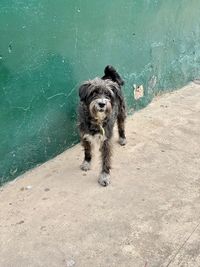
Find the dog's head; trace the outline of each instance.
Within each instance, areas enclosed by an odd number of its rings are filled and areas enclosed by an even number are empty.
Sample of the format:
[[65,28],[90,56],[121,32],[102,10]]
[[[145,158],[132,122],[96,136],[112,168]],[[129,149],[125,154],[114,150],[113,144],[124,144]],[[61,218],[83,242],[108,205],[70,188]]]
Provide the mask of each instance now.
[[99,78],[95,78],[94,80],[90,80],[85,82],[80,86],[79,91],[79,96],[81,101],[88,107],[90,114],[95,120],[102,121],[112,113],[113,106],[115,101],[116,91],[120,91],[118,84],[110,80],[103,80]]

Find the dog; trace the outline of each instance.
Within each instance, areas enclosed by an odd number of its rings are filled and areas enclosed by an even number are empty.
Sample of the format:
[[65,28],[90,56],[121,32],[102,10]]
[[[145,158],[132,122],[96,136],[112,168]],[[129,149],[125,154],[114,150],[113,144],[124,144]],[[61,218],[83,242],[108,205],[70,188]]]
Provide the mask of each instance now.
[[117,121],[119,137],[119,144],[123,146],[126,144],[125,127],[126,111],[124,97],[121,88],[124,84],[124,82],[113,66],[107,65],[104,70],[104,76],[101,78],[97,78],[84,82],[79,89],[79,95],[80,99],[78,115],[78,123],[81,142],[84,149],[84,159],[80,169],[87,172],[90,168],[92,156],[92,141],[96,136],[100,141],[100,148],[102,160],[102,169],[98,181],[100,185],[105,186],[110,185],[111,155],[112,157],[112,144],[111,140],[113,133],[113,128],[116,121]]

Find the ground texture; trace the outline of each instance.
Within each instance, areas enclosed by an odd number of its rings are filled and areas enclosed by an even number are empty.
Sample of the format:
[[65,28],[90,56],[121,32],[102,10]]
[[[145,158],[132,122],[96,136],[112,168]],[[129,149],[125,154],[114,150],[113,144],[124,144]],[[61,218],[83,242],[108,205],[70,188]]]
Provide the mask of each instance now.
[[106,188],[99,186],[97,182],[99,169],[99,160],[96,154],[91,171],[84,173],[79,169],[83,156],[82,147],[78,145],[39,167],[25,174],[15,181],[6,185],[0,189],[0,267],[71,267],[75,266],[86,267],[157,267],[178,266],[200,267],[200,86],[193,83],[179,91],[156,98],[148,107],[128,118],[127,123],[127,136],[128,142],[126,147],[120,147],[114,138],[114,149],[112,179],[111,185]]

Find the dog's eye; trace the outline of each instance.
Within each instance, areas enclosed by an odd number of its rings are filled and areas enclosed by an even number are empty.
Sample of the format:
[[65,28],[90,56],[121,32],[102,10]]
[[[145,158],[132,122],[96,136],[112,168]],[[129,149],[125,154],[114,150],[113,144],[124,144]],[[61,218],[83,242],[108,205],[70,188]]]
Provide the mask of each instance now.
[[90,93],[90,97],[94,97],[97,93],[95,90]]
[[111,91],[110,93],[109,91],[105,93],[105,96],[109,98],[113,97],[112,96]]

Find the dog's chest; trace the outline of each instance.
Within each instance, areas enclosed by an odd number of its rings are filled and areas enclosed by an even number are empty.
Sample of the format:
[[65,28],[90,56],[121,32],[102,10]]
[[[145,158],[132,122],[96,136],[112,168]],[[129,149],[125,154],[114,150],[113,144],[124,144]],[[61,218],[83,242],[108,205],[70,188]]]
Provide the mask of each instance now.
[[106,139],[105,133],[103,134],[98,133],[94,135],[86,134],[84,134],[83,139],[88,141],[89,142],[94,144],[95,143],[101,143],[105,141]]

